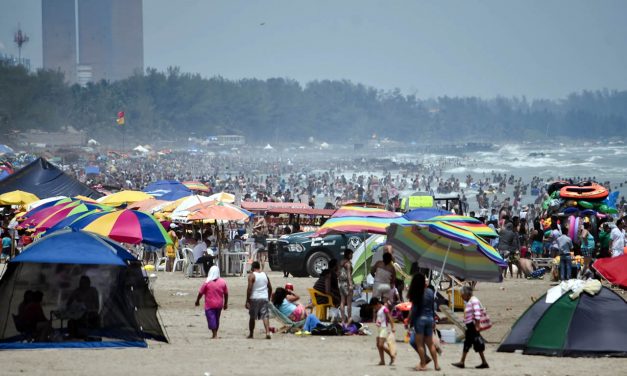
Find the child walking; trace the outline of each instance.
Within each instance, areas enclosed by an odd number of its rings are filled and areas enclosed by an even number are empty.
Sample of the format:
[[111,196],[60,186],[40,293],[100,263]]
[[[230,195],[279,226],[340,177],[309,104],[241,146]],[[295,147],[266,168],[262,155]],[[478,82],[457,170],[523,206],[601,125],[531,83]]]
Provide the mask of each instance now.
[[393,365],[396,357],[396,353],[395,349],[390,349],[386,344],[389,335],[388,326],[389,325],[392,333],[395,333],[394,323],[389,310],[378,298],[374,297],[369,302],[376,312],[376,325],[378,329],[377,333],[376,344],[380,357],[379,365],[385,365],[385,358],[384,353],[387,353],[390,357],[390,361],[389,365]]

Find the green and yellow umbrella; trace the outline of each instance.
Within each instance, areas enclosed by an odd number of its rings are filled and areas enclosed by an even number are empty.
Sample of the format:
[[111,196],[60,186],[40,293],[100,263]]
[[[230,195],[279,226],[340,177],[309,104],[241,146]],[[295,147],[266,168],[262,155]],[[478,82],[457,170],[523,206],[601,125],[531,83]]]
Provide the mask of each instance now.
[[500,282],[502,278],[502,269],[507,265],[496,250],[486,242],[469,231],[457,226],[443,222],[422,222],[417,224],[407,225],[391,224],[387,232],[388,238],[387,242],[393,246],[394,250],[400,252],[412,262],[416,260],[421,267],[433,269],[439,269],[443,272],[447,272],[460,278],[479,281],[489,281]]

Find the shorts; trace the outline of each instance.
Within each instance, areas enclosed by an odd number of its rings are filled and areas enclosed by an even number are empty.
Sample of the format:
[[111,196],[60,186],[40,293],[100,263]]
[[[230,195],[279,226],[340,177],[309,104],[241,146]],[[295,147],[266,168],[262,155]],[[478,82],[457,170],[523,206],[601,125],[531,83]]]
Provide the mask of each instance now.
[[543,251],[543,243],[539,241],[533,241],[531,249],[533,254],[537,256],[542,255]]
[[210,308],[205,310],[205,313],[209,330],[216,330],[219,328],[221,312],[222,308]]
[[472,346],[475,352],[481,352],[485,351],[485,341],[478,331],[476,329],[474,323],[466,324],[465,340],[463,346],[463,352],[468,352]]
[[377,338],[383,338],[387,339],[388,335],[387,327],[379,327],[378,329]]
[[352,291],[350,291],[348,282],[338,282],[340,294],[343,297],[351,297],[352,299]]
[[258,320],[265,319],[269,318],[269,311],[267,305],[269,300],[261,299],[251,299],[249,302],[250,306],[249,307],[249,312],[250,318]]
[[376,297],[385,301],[387,300],[390,290],[391,292],[391,288],[390,284],[383,283],[379,283],[375,282],[373,288],[373,297]]
[[421,316],[417,321],[414,327],[414,332],[418,335],[422,335],[425,337],[429,337],[433,336],[433,326],[434,322],[433,318],[432,318]]
[[581,249],[580,247],[581,255],[581,256],[586,257],[592,257],[594,249],[592,248],[586,248],[582,247]]
[[292,321],[300,321],[304,319],[306,315],[305,308],[302,304],[298,304],[295,309],[290,316],[290,319],[292,319]]

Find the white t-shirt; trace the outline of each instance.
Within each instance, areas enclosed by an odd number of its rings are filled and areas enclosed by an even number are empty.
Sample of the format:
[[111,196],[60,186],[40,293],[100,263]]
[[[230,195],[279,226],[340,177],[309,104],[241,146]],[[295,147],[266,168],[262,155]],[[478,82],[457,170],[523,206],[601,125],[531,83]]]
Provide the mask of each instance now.
[[193,253],[194,258],[194,262],[195,262],[201,257],[202,257],[207,249],[206,243],[203,241],[199,241],[194,247],[192,251]]
[[377,327],[386,328],[388,324],[387,319],[386,313],[389,312],[388,308],[384,305],[377,311],[376,318],[376,325]]
[[611,248],[612,256],[614,257],[622,255],[624,253],[625,237],[625,233],[621,230],[615,227],[611,231],[610,236],[612,243],[612,250]]

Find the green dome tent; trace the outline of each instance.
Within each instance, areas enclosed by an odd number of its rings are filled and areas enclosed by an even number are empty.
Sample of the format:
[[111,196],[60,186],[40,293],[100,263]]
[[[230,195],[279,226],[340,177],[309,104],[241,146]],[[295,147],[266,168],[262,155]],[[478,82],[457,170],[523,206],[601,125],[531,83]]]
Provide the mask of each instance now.
[[546,294],[529,307],[516,322],[497,350],[499,352],[513,352],[517,350],[522,350],[523,354],[538,355],[580,357],[593,357],[610,356],[627,357],[627,303],[618,294],[603,286],[599,293],[593,296],[583,292],[578,299],[570,299],[569,294],[565,294],[552,304],[546,303]]

